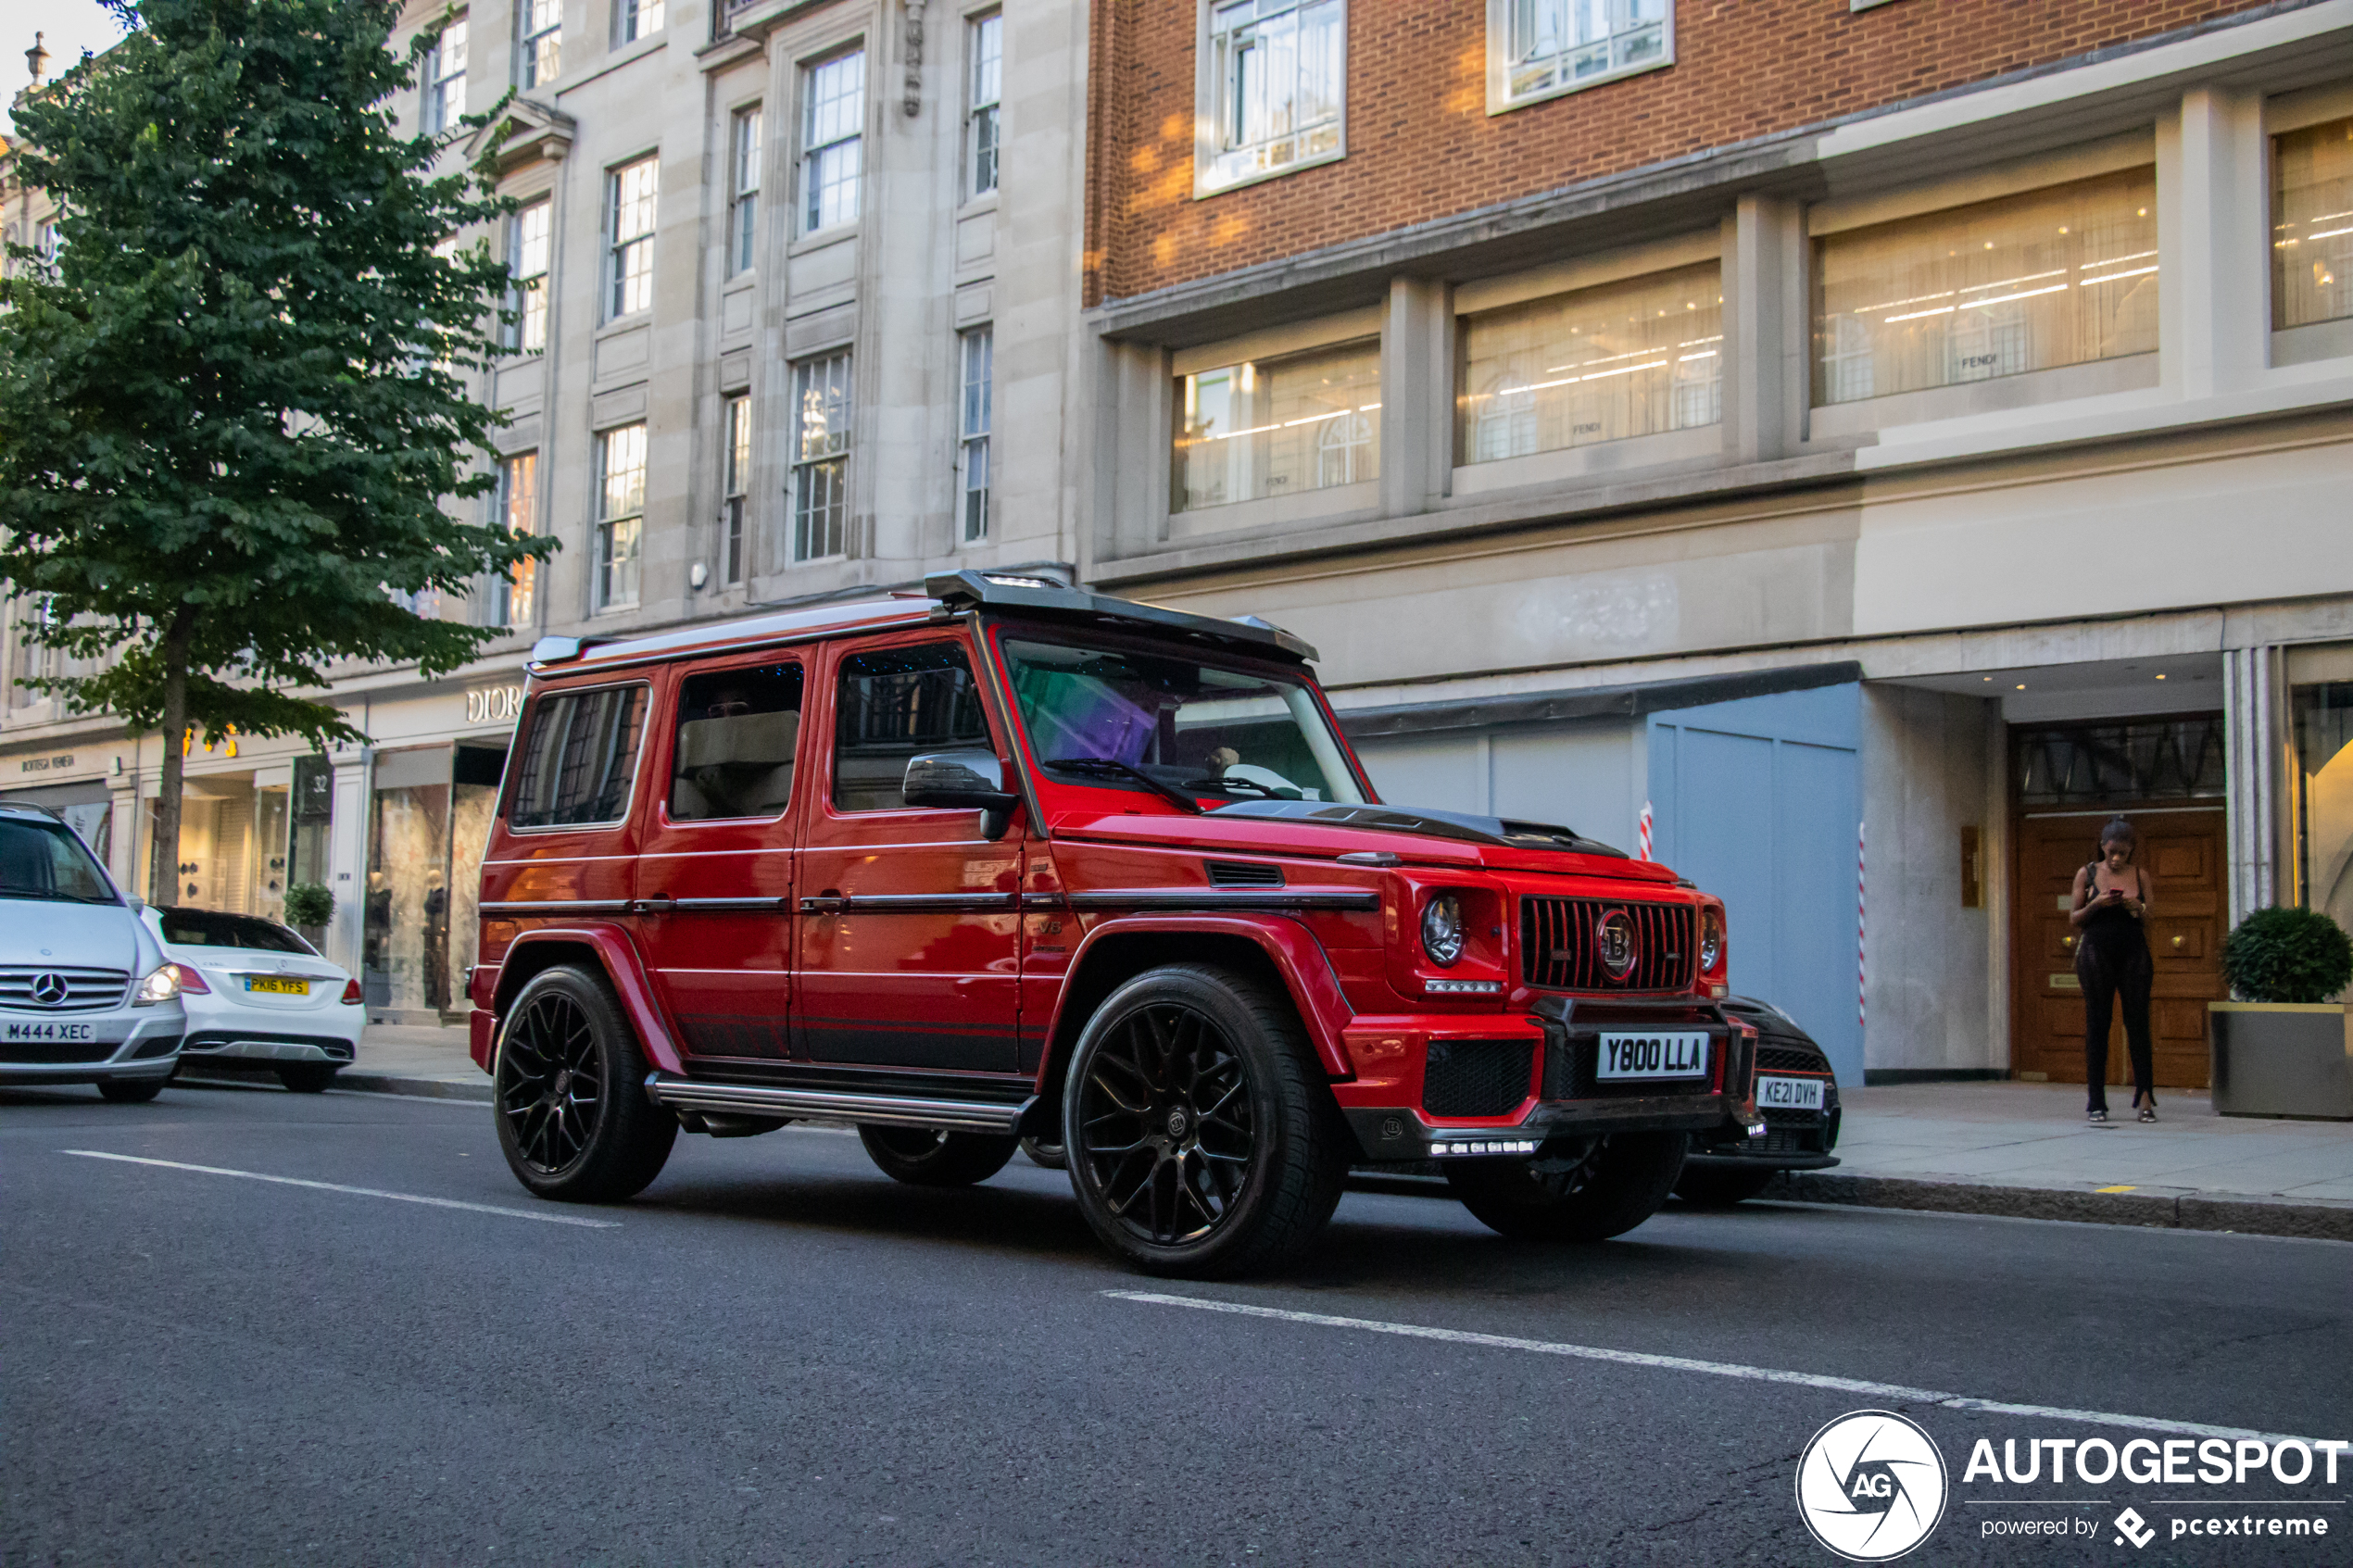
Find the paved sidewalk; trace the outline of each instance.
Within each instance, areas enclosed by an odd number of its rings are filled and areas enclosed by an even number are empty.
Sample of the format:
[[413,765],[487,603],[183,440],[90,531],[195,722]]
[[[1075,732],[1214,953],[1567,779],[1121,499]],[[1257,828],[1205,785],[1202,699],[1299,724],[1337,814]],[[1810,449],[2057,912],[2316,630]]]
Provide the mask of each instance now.
[[[2103,1128],[2084,1123],[2082,1086],[2005,1082],[1915,1085],[1844,1089],[1839,1168],[1780,1177],[1765,1198],[2323,1237],[2353,1242],[2353,1123],[2219,1117],[2203,1092],[2162,1091],[2157,1124],[2135,1123],[2129,1110]],[[369,1025],[353,1064],[337,1078],[342,1088],[488,1101],[490,1083],[467,1056],[465,1027]],[[2110,1093],[2111,1114],[2129,1105],[2130,1090]]]
[[1999,1082],[1869,1087],[1841,1091],[1844,1110],[1836,1170],[1786,1176],[1767,1194],[1812,1200],[2324,1236],[2353,1240],[2353,1123],[2221,1117],[2201,1091],[2160,1091],[2157,1124],[2133,1121],[2129,1090],[2110,1090],[2111,1123],[2096,1127],[2085,1123],[2081,1085]]

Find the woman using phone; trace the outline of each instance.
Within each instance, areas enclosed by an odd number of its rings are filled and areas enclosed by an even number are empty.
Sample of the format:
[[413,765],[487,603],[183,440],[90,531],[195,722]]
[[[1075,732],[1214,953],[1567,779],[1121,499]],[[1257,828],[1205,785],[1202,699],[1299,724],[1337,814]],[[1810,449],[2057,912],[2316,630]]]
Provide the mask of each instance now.
[[2113,1008],[2120,997],[2135,1090],[2133,1099],[2140,1123],[2156,1122],[2149,1017],[2153,965],[2144,929],[2150,903],[2145,879],[2133,860],[2137,835],[2129,822],[2119,816],[2100,832],[2099,856],[2079,871],[2074,882],[2070,923],[2077,933],[2075,967],[2086,1006],[2085,1052],[2088,1121],[2095,1125],[2108,1123],[2105,1085]]

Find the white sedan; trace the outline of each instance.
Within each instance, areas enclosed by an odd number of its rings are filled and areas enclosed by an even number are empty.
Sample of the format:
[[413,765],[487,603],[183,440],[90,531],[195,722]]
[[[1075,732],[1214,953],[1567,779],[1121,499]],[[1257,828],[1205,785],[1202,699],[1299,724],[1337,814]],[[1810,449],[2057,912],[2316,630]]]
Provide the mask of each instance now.
[[224,1061],[270,1066],[289,1091],[311,1093],[325,1089],[340,1068],[351,1062],[366,1017],[361,988],[347,972],[322,958],[296,931],[264,919],[197,909],[149,907],[143,915],[181,972],[181,998],[189,1030],[182,1048],[182,1061]]

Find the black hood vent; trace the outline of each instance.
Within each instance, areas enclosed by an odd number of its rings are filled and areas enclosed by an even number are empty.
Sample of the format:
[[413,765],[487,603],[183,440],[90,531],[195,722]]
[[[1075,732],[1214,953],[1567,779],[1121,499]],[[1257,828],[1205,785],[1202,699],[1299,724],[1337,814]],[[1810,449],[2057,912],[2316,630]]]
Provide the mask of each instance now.
[[1343,805],[1302,801],[1252,799],[1216,807],[1209,814],[1328,823],[1333,826],[1363,830],[1397,832],[1501,847],[1554,850],[1628,859],[1624,851],[1580,835],[1565,827],[1428,809],[1408,809],[1379,805]]
[[1210,859],[1205,862],[1210,884],[1219,887],[1281,887],[1286,884],[1282,867],[1270,863]]

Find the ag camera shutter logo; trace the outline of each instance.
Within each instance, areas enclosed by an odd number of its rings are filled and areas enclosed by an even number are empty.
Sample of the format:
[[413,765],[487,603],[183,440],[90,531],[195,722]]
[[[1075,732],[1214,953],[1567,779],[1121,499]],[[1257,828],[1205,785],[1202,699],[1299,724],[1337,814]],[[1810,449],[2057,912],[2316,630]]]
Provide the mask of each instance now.
[[1922,1428],[1901,1415],[1881,1411],[1860,1411],[1840,1417],[1817,1432],[1800,1457],[1795,1484],[1796,1501],[1808,1529],[1824,1547],[1848,1562],[1881,1562],[1902,1557],[1925,1539],[1940,1521],[1948,1499],[1948,1476],[1939,1449]]

